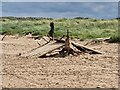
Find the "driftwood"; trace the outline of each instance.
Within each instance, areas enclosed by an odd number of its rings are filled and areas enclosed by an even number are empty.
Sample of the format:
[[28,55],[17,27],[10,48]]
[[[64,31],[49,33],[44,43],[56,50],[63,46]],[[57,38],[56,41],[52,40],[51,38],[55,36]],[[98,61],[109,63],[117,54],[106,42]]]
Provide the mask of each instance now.
[[[40,46],[36,48],[31,50],[31,51],[21,54],[22,57],[31,57],[31,56],[35,57],[33,56],[37,57],[41,57],[46,56],[46,54],[50,53],[55,50],[63,48],[61,49],[63,50],[59,51],[59,55],[60,54],[65,56],[70,54],[75,55],[76,52],[78,55],[77,51],[79,52],[83,52],[91,54],[102,54],[102,53],[96,50],[94,50],[90,48],[84,46],[77,43],[74,43],[74,41],[70,42],[69,39],[69,37],[66,38],[66,40],[58,39],[60,40],[56,39],[53,41],[47,42],[49,41],[48,37],[43,37],[45,38],[41,38],[40,41],[42,43],[38,43],[39,45]],[[77,50],[74,49],[76,48]],[[75,48],[73,48],[74,46]]]
[[86,43],[85,46],[89,44],[92,44],[104,42],[104,41],[109,42],[110,38],[95,38],[97,39],[88,40],[90,41]]
[[41,37],[39,41],[37,41],[37,42],[39,46],[43,46],[49,43],[50,41],[49,37],[43,36],[45,37]]
[[39,36],[24,36],[31,39],[39,39],[41,37]]
[[25,57],[31,57],[29,56],[39,57],[37,56],[41,57],[47,54],[48,53],[49,53],[64,46],[64,43],[58,43],[55,41],[53,41],[49,43],[48,44],[43,46],[30,51],[25,53],[20,56]]
[[2,37],[1,41],[3,41],[6,35],[6,34]]
[[72,42],[72,45],[81,51],[91,54],[102,54],[102,53],[96,50],[94,50],[92,49],[79,44]]
[[65,46],[59,53],[63,55],[66,54],[64,55],[69,55],[70,54],[74,55],[74,51],[75,52],[73,48],[72,50],[71,44],[69,40],[69,37],[67,37],[65,41]]
[[[69,37],[69,30],[67,30],[67,35],[65,40],[65,44],[64,42],[65,46],[59,53],[62,55],[67,55],[71,54],[74,55],[75,51],[72,47],[71,44]],[[62,37],[58,40],[62,40],[62,39],[64,36],[63,34],[63,37]]]
[[96,38],[96,40],[102,41],[106,41],[110,40],[110,36],[109,38]]
[[[73,40],[71,43],[71,44],[79,50],[83,52],[84,52],[92,54],[102,54],[102,52],[95,50],[92,49],[82,45],[74,42]],[[65,43],[65,40],[55,40],[58,42]]]

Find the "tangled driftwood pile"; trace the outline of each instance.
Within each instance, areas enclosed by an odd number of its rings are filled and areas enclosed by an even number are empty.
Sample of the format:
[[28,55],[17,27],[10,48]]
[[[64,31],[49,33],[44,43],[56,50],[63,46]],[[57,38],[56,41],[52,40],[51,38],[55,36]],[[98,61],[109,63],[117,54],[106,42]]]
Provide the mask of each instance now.
[[[77,55],[81,53],[82,52],[92,54],[102,54],[100,51],[94,50],[90,48],[84,46],[80,44],[76,43],[73,41],[70,42],[69,38],[68,36],[65,40],[63,39],[54,39],[54,41],[50,41],[49,37],[45,37],[45,36],[43,37],[38,41],[39,47],[36,48],[32,50],[21,54],[22,57],[32,57],[30,56],[35,57],[33,56],[38,57],[46,57],[47,54],[49,54],[49,56],[59,55],[64,56],[72,54],[73,55]],[[56,51],[57,49],[57,52],[55,53],[51,53],[55,51]]]

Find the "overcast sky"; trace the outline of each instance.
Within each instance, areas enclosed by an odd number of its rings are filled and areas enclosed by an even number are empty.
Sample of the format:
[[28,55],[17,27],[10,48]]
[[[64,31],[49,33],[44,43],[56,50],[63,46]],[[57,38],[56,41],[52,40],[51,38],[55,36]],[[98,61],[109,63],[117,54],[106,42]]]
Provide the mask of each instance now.
[[[2,2],[2,6],[0,5],[0,7],[2,7],[2,16],[32,16],[32,17],[51,17],[51,18],[62,18],[63,17],[73,18],[73,17],[91,17],[91,18],[106,18],[106,19],[109,19],[109,18],[115,18],[118,17],[118,3],[117,3],[117,0],[114,0],[114,1],[116,1],[116,2],[112,2],[113,0],[109,0],[109,1],[111,1],[111,2],[107,2],[108,0],[103,0],[106,1],[106,2],[35,2],[35,1],[39,1],[39,0],[34,0],[34,2],[30,2],[30,1],[33,1],[33,0],[29,0],[29,2],[14,2],[15,0],[4,0],[4,2]],[[57,0],[51,0],[51,1],[57,1]],[[7,1],[13,1],[13,2],[7,2]],[[18,1],[23,1],[23,0],[18,0]],[[69,0],[69,1],[73,1],[73,0]],[[40,1],[43,1],[43,0],[40,0]],[[60,0],[60,1],[63,1],[63,0]],[[76,0],[76,1],[78,1],[78,0]],[[90,1],[90,0],[88,0],[88,1]],[[48,1],[48,0],[45,0]]]

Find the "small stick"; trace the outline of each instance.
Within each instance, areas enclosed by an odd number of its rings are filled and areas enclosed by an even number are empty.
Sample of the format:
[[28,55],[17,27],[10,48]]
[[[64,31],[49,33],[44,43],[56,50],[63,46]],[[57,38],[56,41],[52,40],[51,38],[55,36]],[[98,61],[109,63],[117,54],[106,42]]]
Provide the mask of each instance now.
[[6,34],[2,37],[1,41],[3,41],[6,35]]

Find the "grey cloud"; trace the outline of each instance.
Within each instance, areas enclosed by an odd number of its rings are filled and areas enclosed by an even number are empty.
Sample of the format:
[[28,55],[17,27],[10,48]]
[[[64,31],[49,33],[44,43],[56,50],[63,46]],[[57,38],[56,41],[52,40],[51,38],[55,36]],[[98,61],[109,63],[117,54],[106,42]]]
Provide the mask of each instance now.
[[36,2],[5,2],[7,3],[3,3],[3,11],[2,9],[3,15],[18,16],[34,16],[51,17],[55,18],[64,17],[70,17],[81,16],[86,17],[103,18],[110,18],[117,17],[117,3],[96,3],[98,2],[94,3],[77,2],[70,2],[72,3],[65,2],[67,3],[63,2],[60,3],[56,2],[38,2],[40,3]]

